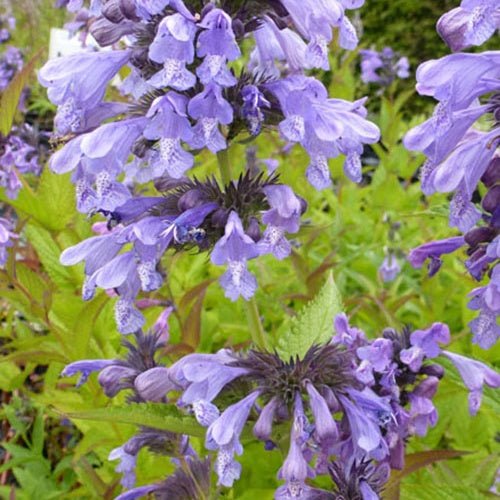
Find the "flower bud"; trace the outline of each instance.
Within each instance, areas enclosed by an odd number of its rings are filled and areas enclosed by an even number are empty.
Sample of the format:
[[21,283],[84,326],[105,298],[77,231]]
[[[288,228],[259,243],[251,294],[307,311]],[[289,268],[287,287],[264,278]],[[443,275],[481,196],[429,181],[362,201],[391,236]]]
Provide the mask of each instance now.
[[204,204],[206,202],[205,198],[202,193],[199,189],[191,189],[182,195],[179,199],[177,204],[179,211],[183,212],[189,209],[197,207]]
[[135,0],[119,0],[119,4],[121,12],[122,12],[123,16],[133,21],[138,21],[141,19],[137,16],[136,11],[136,7]]
[[112,23],[118,23],[125,19],[120,7],[120,0],[108,0],[103,2],[101,10],[102,15]]
[[481,178],[481,180],[485,186],[489,188],[496,183],[500,181],[500,157],[494,157],[490,162],[485,172]]
[[482,201],[482,206],[484,210],[492,214],[493,214],[500,204],[500,185],[496,185],[489,190],[484,197]]
[[445,371],[443,367],[441,365],[433,364],[428,364],[430,365],[425,365],[421,368],[420,372],[421,374],[425,374],[440,379],[444,376]]
[[261,239],[261,235],[259,223],[256,217],[250,217],[245,233],[255,242],[257,242]]
[[98,382],[103,388],[105,394],[110,398],[115,396],[120,390],[133,386],[130,380],[123,380],[134,378],[138,373],[138,371],[132,368],[125,366],[114,364],[103,369],[98,376]]
[[475,228],[470,231],[464,236],[465,242],[473,248],[480,244],[480,243],[489,242],[496,236],[497,232],[491,227],[484,226]]
[[137,376],[134,383],[137,391],[146,401],[159,401],[163,399],[167,392],[173,388],[173,384],[169,377],[169,371],[166,367],[158,366],[146,371]]
[[218,227],[225,228],[229,215],[226,209],[222,208],[218,208],[212,215],[211,218],[211,222],[214,227]]

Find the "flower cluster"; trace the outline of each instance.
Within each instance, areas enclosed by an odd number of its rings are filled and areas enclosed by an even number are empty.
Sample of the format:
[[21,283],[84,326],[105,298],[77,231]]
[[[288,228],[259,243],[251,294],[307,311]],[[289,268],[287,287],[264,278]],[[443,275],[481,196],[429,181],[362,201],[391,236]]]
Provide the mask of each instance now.
[[0,16],[0,43],[4,43],[8,41],[11,37],[11,31],[15,29],[16,25],[16,19],[12,16]]
[[[355,32],[345,13],[345,2],[334,0],[328,3],[307,1],[284,0],[263,3],[255,1],[225,3],[224,10],[209,2],[157,1],[122,2],[111,0],[99,7],[94,4],[89,30],[103,47],[121,40],[125,42],[126,49],[98,52],[86,52],[50,61],[39,71],[39,80],[48,90],[49,99],[59,106],[55,122],[57,134],[77,134],[60,152],[58,156],[71,157],[71,162],[52,161],[54,172],[74,171],[73,178],[78,187],[79,205],[84,188],[97,185],[100,172],[107,172],[115,185],[111,188],[119,194],[122,189],[115,180],[125,169],[134,180],[142,183],[166,174],[178,179],[193,166],[195,154],[204,148],[216,153],[227,148],[229,142],[242,133],[254,138],[265,127],[278,127],[282,135],[288,141],[301,143],[311,158],[306,177],[320,190],[331,184],[327,160],[342,154],[346,155],[345,169],[348,176],[357,181],[361,178],[360,156],[364,144],[378,141],[378,127],[365,120],[366,112],[362,100],[354,103],[328,97],[326,88],[315,78],[304,76],[303,71],[309,68],[329,68],[327,49],[332,37],[332,27],[338,28],[340,45],[351,49],[357,44]],[[129,74],[120,89],[129,97],[128,103],[103,102],[108,82],[126,67]],[[247,67],[236,73],[232,63],[242,59],[241,42],[251,37],[256,41]],[[364,1],[349,2],[349,8],[358,8]]]
[[[422,151],[427,157],[421,171],[422,191],[428,195],[435,192],[454,193],[450,206],[450,226],[458,228],[465,236],[429,243],[412,251],[409,258],[413,266],[420,267],[427,257],[431,257],[430,274],[434,274],[440,266],[440,254],[451,252],[464,245],[468,246],[467,270],[478,282],[487,275],[490,280],[488,284],[472,291],[469,308],[480,311],[480,315],[469,324],[474,334],[474,341],[484,348],[490,348],[500,336],[500,329],[497,319],[500,309],[500,202],[500,159],[498,149],[500,142],[500,51],[488,51],[480,53],[457,53],[423,63],[417,70],[417,92],[434,97],[438,102],[432,117],[409,132],[403,141],[407,149]],[[499,2],[483,0],[472,2],[464,1],[461,6],[444,15],[438,23],[439,33],[454,51],[484,42],[496,30],[500,12]],[[488,127],[474,125],[479,120]],[[478,189],[482,182],[484,189]]]
[[365,83],[376,83],[386,87],[393,83],[396,78],[404,79],[409,77],[409,62],[407,57],[400,57],[398,53],[393,51],[390,47],[386,47],[379,52],[374,50],[366,49],[360,50],[361,62],[361,80]]
[[0,135],[0,186],[4,187],[8,198],[15,199],[22,184],[19,175],[31,174],[40,175],[42,162],[40,159],[40,153],[43,157],[46,149],[42,143],[43,136],[38,135],[29,124],[25,123],[19,127],[13,127],[8,136],[4,137]]
[[[177,405],[194,415],[202,426],[207,427],[205,447],[217,453],[214,465],[219,485],[230,486],[240,477],[241,466],[233,457],[244,452],[240,439],[246,423],[251,423],[254,436],[263,442],[267,451],[283,445],[281,435],[289,428],[288,455],[276,475],[285,483],[276,490],[275,499],[307,498],[338,498],[334,494],[315,488],[307,483],[317,475],[330,475],[334,482],[333,492],[347,498],[376,499],[389,476],[389,468],[403,469],[407,439],[413,435],[425,436],[429,427],[436,424],[438,416],[432,400],[445,370],[433,361],[442,354],[455,364],[469,391],[469,410],[473,416],[480,406],[483,383],[500,388],[500,375],[481,363],[441,349],[439,344],[449,342],[449,331],[447,325],[436,323],[426,330],[404,330],[400,333],[387,327],[377,339],[369,340],[363,331],[349,325],[346,315],[340,313],[335,320],[336,333],[328,344],[311,347],[305,355],[285,361],[276,353],[252,350],[245,353],[223,349],[214,354],[189,354],[168,367],[154,362],[154,352],[158,349],[157,336],[136,334],[137,347],[126,341],[129,353],[126,361],[97,360],[76,362],[66,367],[62,375],[82,374],[79,385],[94,371],[100,371],[98,379],[108,396],[113,396],[123,389],[133,390],[129,400],[167,402],[168,393],[178,394]],[[150,429],[145,429],[111,453],[110,458],[121,458],[118,470],[126,473],[121,484],[130,489],[135,482],[134,468],[136,452],[144,445],[156,450],[174,438]],[[160,487],[154,485],[131,491],[144,494]],[[183,456],[193,454],[183,440]]]
[[167,248],[186,249],[211,250],[211,261],[217,265],[228,265],[220,281],[227,297],[235,301],[240,295],[247,299],[252,297],[257,287],[255,277],[247,270],[247,261],[260,255],[271,253],[279,260],[291,254],[291,246],[284,234],[299,231],[299,217],[306,208],[305,201],[295,195],[290,187],[279,183],[276,176],[266,177],[261,174],[254,178],[248,173],[221,189],[214,177],[203,182],[198,180],[164,178],[157,186],[165,196],[131,198],[126,192],[122,197],[122,204],[112,210],[117,193],[111,194],[112,181],[104,171],[99,176],[99,185],[96,193],[87,192],[85,200],[98,195],[106,209],[101,210],[108,218],[107,228],[102,229],[103,234],[93,237],[65,250],[61,256],[61,262],[69,266],[84,260],[86,277],[83,289],[83,299],[92,299],[97,286],[106,289],[114,289],[119,296],[115,309],[115,315],[119,331],[126,334],[139,330],[144,324],[144,317],[133,305],[140,290],[147,292],[162,287],[164,275],[160,261]]
[[[319,190],[332,185],[328,160],[341,154],[345,155],[344,171],[349,178],[360,182],[362,145],[378,141],[379,129],[366,119],[365,98],[354,102],[330,98],[324,84],[303,72],[310,68],[328,69],[328,45],[332,39],[332,28],[338,29],[340,46],[353,49],[357,42],[355,32],[344,9],[361,7],[363,1],[346,2],[335,0],[324,2],[282,0],[269,2],[247,1],[226,2],[222,7],[211,2],[155,1],[126,2],[110,0],[102,4],[92,3],[86,26],[101,46],[112,46],[121,41],[119,50],[84,52],[49,61],[39,72],[38,79],[48,90],[48,98],[59,107],[54,121],[57,134],[64,136],[67,143],[50,158],[50,168],[57,173],[72,172],[79,212],[106,214],[111,221],[110,232],[66,251],[61,258],[66,265],[86,260],[84,298],[91,298],[96,286],[115,289],[119,296],[116,312],[120,332],[130,333],[141,327],[144,319],[131,306],[139,290],[154,291],[163,283],[159,262],[167,247],[212,249],[211,262],[228,267],[220,282],[230,300],[253,297],[257,284],[253,275],[247,270],[246,261],[269,252],[280,260],[292,252],[284,233],[296,233],[306,204],[287,187],[253,172],[220,188],[214,180],[188,181],[184,174],[195,165],[195,156],[205,149],[217,155],[221,165],[225,151],[236,138],[253,139],[264,129],[277,129],[288,144],[301,143],[311,160],[306,172],[309,182]],[[108,83],[119,73],[129,73],[120,87],[124,99],[119,102],[104,101]],[[166,197],[136,197],[137,186],[152,181],[157,187],[167,184]],[[241,46],[252,38],[255,43],[246,65]],[[83,2],[68,2],[68,9],[79,10]],[[132,243],[133,250],[121,253],[122,247]]]

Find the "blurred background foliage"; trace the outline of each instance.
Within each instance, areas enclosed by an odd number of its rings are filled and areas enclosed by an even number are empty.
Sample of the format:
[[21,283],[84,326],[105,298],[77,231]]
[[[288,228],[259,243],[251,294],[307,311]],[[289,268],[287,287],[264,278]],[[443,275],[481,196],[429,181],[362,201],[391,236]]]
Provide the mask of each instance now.
[[[274,130],[264,132],[251,146],[236,143],[229,152],[234,175],[265,158],[278,158],[280,177],[310,204],[300,231],[295,237],[292,257],[281,262],[267,256],[248,263],[259,284],[256,298],[265,329],[275,347],[291,319],[316,294],[332,270],[352,324],[365,329],[369,336],[378,336],[385,326],[423,328],[438,320],[449,324],[453,339],[451,349],[498,366],[500,345],[486,352],[472,345],[467,324],[474,315],[467,307],[467,293],[477,285],[465,272],[458,255],[445,256],[442,270],[434,278],[427,279],[425,269],[412,269],[404,259],[409,249],[425,242],[457,234],[448,227],[447,195],[421,196],[417,170],[423,158],[404,149],[400,141],[405,132],[432,111],[432,101],[419,98],[412,91],[417,63],[447,53],[434,28],[437,17],[457,4],[458,0],[385,1],[367,0],[361,14],[363,29],[362,46],[379,49],[389,45],[410,58],[412,74],[407,81],[399,81],[383,93],[360,83],[358,52],[346,53],[331,47],[332,71],[321,76],[334,97],[353,99],[370,93],[371,118],[382,130],[381,142],[365,152],[364,176],[360,186],[348,181],[342,173],[342,158],[330,161],[334,187],[317,193],[303,179],[308,156],[297,145],[285,154]],[[122,350],[113,317],[113,299],[101,290],[91,302],[81,301],[82,266],[64,267],[58,263],[60,251],[92,235],[89,221],[75,210],[73,188],[68,175],[55,176],[46,169],[39,179],[29,179],[16,201],[8,200],[0,190],[5,213],[17,212],[17,230],[22,232],[4,269],[0,269],[0,343],[3,357],[0,363],[1,410],[0,497],[20,499],[81,498],[113,498],[121,491],[114,463],[107,461],[108,453],[132,435],[135,427],[114,418],[91,420],[88,412],[124,402],[118,397],[111,402],[102,392],[94,374],[82,388],[74,389],[76,379],[58,378],[65,364],[81,359],[116,358]],[[425,438],[414,438],[408,452],[442,449],[465,450],[470,454],[421,469],[403,480],[401,499],[464,499],[487,498],[500,464],[500,444],[494,439],[499,431],[500,396],[486,389],[483,407],[473,420],[467,414],[467,392],[449,365],[435,401],[441,419]],[[249,334],[243,302],[228,302],[217,282],[222,270],[210,263],[207,255],[169,254],[164,262],[169,285],[149,296],[176,307],[170,321],[172,346],[163,353],[170,362],[192,351],[212,352],[224,346],[247,347]],[[47,50],[50,26],[61,27],[68,15],[52,7],[52,0],[2,2],[4,13],[13,13],[19,22],[10,43],[22,48],[28,58],[41,48]],[[242,478],[224,498],[247,499],[271,499],[277,486],[276,473],[283,459],[277,451],[265,452],[261,443],[249,441],[244,448]],[[170,462],[140,451],[137,473],[142,485],[156,480],[171,470]],[[28,119],[48,126],[53,110],[33,77]],[[388,250],[394,253],[402,269],[394,281],[384,284],[378,270]],[[215,158],[208,154],[198,157],[197,177],[216,172]],[[144,310],[150,327],[163,309],[158,306]],[[203,449],[203,440],[194,440],[195,448]]]

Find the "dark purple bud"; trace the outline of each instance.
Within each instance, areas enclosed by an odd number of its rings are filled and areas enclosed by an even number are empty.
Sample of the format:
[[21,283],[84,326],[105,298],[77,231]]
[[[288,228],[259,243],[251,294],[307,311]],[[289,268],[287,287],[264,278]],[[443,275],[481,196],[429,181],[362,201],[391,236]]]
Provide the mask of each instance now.
[[[112,365],[103,369],[98,376],[98,382],[103,388],[105,394],[109,397],[113,397],[122,389],[132,386],[131,379],[133,380],[138,373],[138,371],[130,367],[119,365]],[[123,379],[129,379],[129,383],[128,381]]]
[[104,17],[113,23],[118,23],[125,19],[120,7],[120,0],[109,0],[104,2],[101,8],[101,12]]
[[413,391],[413,395],[430,399],[434,396],[437,390],[439,382],[439,379],[431,376],[425,379],[417,385]]
[[210,2],[204,6],[201,12],[200,17],[203,19],[210,11],[214,9],[215,5],[214,4]]
[[440,365],[434,364],[428,364],[430,365],[425,365],[421,368],[419,373],[428,375],[440,379],[444,376],[445,372],[444,368]]
[[484,210],[492,214],[495,212],[500,204],[500,185],[496,185],[489,190],[484,197],[482,201],[482,206]]
[[214,227],[220,227],[225,228],[229,215],[227,211],[223,208],[219,208],[213,213],[211,218],[211,222]]
[[307,210],[308,206],[308,205],[307,201],[305,199],[298,195],[295,195],[298,199],[300,203],[300,212],[302,216]]
[[242,21],[238,19],[233,19],[232,24],[232,28],[234,35],[238,38],[242,37],[245,33],[245,27]]
[[100,46],[104,47],[109,46],[117,42],[124,36],[127,35],[132,34],[134,30],[134,23],[127,21],[116,25],[105,18],[100,18],[91,24],[90,32],[99,44]]
[[252,216],[249,220],[246,231],[245,232],[254,242],[258,242],[261,238],[261,235],[259,223],[257,218]]
[[119,0],[120,9],[124,16],[129,19],[133,21],[139,21],[140,19],[136,14],[136,9],[135,0]]
[[184,177],[179,178],[175,179],[168,175],[169,174],[164,174],[164,175],[154,180],[154,185],[157,190],[161,192],[167,192],[176,188],[188,182],[188,178]]
[[189,209],[197,207],[202,205],[207,202],[202,192],[198,189],[191,189],[184,194],[179,198],[177,206],[180,212],[183,212]]
[[439,258],[435,257],[431,257],[429,261],[427,266],[428,272],[428,277],[431,277],[435,275],[439,270],[442,264],[442,260]]
[[489,242],[493,240],[497,234],[496,230],[492,228],[487,226],[475,228],[465,234],[464,239],[467,244],[474,248],[479,244],[485,242]]
[[500,157],[496,157],[491,160],[485,172],[481,178],[481,180],[486,187],[491,187],[496,183],[500,181]]

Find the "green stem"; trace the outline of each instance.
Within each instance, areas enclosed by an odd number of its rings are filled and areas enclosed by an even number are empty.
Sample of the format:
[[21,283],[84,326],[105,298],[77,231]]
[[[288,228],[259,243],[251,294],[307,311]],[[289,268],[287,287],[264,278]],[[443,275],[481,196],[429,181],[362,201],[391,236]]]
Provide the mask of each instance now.
[[262,325],[259,312],[257,303],[254,296],[251,299],[245,302],[247,313],[247,317],[250,329],[252,340],[255,345],[269,352],[269,346],[265,332]]
[[217,157],[219,168],[221,175],[222,182],[224,186],[228,185],[231,181],[231,168],[229,160],[228,148],[217,152]]

